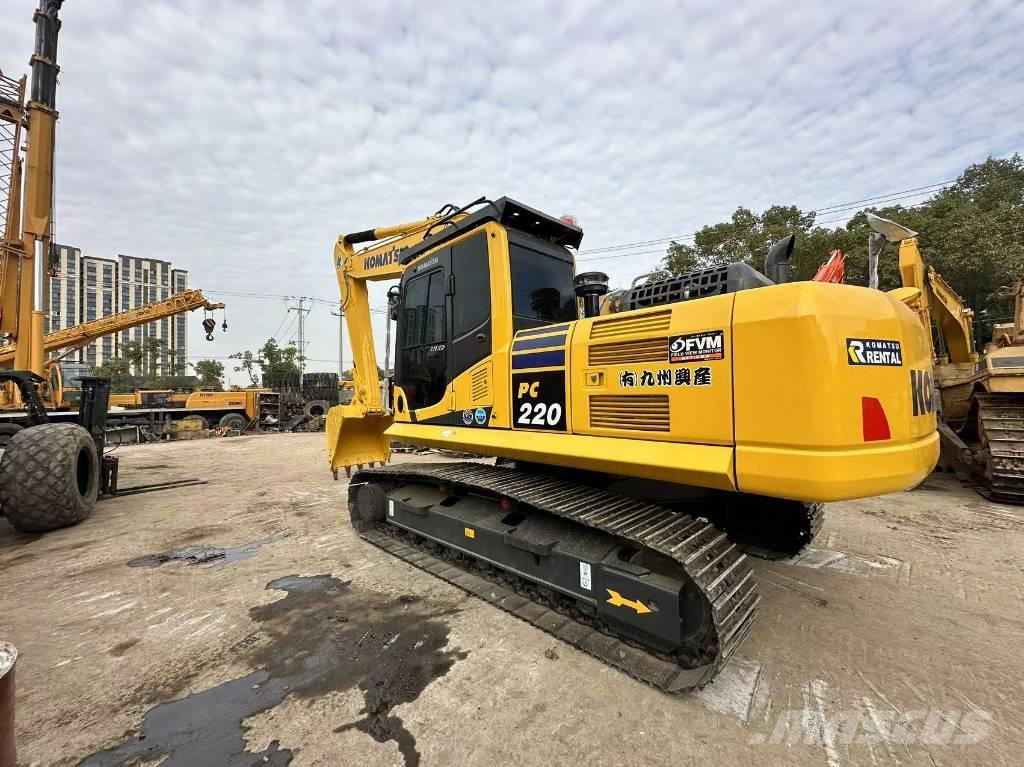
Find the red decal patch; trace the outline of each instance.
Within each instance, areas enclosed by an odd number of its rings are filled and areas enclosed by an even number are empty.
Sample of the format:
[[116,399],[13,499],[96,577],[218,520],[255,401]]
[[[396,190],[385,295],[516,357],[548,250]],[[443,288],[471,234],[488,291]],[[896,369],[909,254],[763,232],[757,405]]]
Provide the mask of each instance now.
[[863,436],[864,441],[876,441],[887,440],[891,438],[890,429],[886,415],[881,403],[876,397],[862,397],[862,414]]

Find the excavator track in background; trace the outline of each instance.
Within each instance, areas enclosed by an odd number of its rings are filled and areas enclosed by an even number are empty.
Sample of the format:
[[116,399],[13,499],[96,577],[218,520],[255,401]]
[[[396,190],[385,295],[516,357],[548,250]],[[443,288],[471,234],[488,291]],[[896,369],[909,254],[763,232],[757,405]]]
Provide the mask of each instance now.
[[970,421],[957,431],[949,423],[940,423],[938,429],[941,441],[941,464],[948,470],[952,470],[960,480],[991,501],[1024,505],[1024,395],[1012,393],[983,393],[974,395],[977,406]]
[[978,405],[977,416],[979,444],[975,465],[983,474],[979,479],[984,482],[985,495],[992,500],[1024,505],[1024,394],[990,393],[974,395]]
[[[509,612],[561,640],[664,691],[676,693],[702,687],[712,680],[748,633],[760,605],[754,575],[745,553],[712,523],[643,501],[541,473],[468,462],[400,465],[361,470],[353,477],[348,496],[353,525],[368,542]],[[575,590],[541,577],[540,573],[556,571],[559,565],[570,565],[574,575],[580,551],[594,553],[594,562],[579,561],[580,584]],[[617,578],[641,591],[650,584],[677,599],[679,604],[613,589]],[[664,621],[682,638],[673,645],[663,634],[644,635],[642,616]],[[536,562],[537,569],[531,572],[520,562]],[[540,570],[542,558],[555,569]]]

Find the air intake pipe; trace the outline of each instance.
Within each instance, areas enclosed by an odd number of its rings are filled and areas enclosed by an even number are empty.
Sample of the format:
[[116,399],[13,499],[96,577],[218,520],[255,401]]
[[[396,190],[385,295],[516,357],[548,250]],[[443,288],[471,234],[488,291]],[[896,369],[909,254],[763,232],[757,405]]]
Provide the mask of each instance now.
[[782,284],[788,281],[787,271],[795,246],[795,235],[789,235],[773,244],[765,258],[764,273],[774,284]]
[[600,313],[600,298],[609,292],[609,279],[606,274],[599,272],[584,272],[576,275],[573,281],[574,291],[577,297],[583,299],[584,309],[584,316],[588,318],[596,316]]

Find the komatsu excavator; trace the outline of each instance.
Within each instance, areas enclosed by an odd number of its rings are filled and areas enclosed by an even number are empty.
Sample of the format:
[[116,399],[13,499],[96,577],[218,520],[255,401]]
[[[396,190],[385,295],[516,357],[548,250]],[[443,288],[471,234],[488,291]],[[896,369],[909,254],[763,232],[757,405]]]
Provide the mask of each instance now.
[[[508,198],[443,209],[421,221],[340,236],[333,258],[354,352],[356,392],[351,404],[330,409],[327,422],[329,462],[334,473],[356,467],[348,492],[351,523],[369,541],[654,686],[676,692],[706,685],[748,634],[760,601],[747,553],[790,556],[810,543],[822,521],[822,503],[909,489],[932,471],[939,449],[934,408],[920,393],[931,387],[932,359],[928,335],[911,309],[891,295],[855,286],[815,282],[778,284],[744,263],[652,280],[626,291],[613,314],[599,313],[608,278],[598,272],[575,274],[573,251],[581,244],[581,229]],[[391,301],[398,331],[393,389],[386,408],[379,386],[366,283],[400,279]],[[497,461],[387,465],[392,441],[492,456]],[[781,281],[785,254],[773,248],[766,271]]]
[[889,242],[898,243],[902,287],[892,292],[914,310],[933,341],[931,329],[934,325],[935,390],[938,395],[942,464],[966,478],[984,496],[1007,503],[1024,504],[1024,330],[1024,289],[1019,281],[1005,293],[1014,300],[1014,323],[994,325],[993,340],[982,355],[977,351],[973,328],[974,312],[936,270],[924,263],[915,232],[899,224],[868,213],[868,224]]

